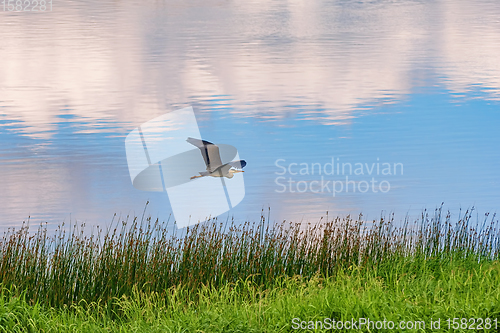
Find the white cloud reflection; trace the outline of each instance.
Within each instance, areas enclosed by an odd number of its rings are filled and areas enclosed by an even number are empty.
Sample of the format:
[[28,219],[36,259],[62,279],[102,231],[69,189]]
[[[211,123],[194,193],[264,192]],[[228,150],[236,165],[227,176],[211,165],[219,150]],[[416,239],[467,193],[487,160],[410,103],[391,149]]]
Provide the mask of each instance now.
[[[500,86],[500,41],[499,4],[495,2],[446,1],[442,3],[411,1],[401,3],[381,2],[332,4],[324,2],[306,2],[296,0],[279,2],[257,1],[230,4],[203,3],[203,8],[175,5],[115,3],[61,4],[57,11],[36,16],[4,13],[7,18],[0,23],[3,44],[0,50],[0,102],[3,118],[23,122],[17,130],[27,135],[42,138],[50,138],[60,114],[67,112],[92,122],[116,121],[135,124],[161,114],[166,105],[208,101],[214,95],[229,96],[234,114],[242,116],[260,116],[270,119],[285,117],[291,112],[287,106],[303,105],[305,119],[319,119],[324,123],[346,123],[353,117],[352,111],[363,106],[397,101],[411,92],[419,78],[442,78],[446,87],[456,92],[466,92],[473,86],[489,88],[487,97],[498,99]],[[292,107],[293,112],[301,112],[299,107]]]
[[456,93],[465,94],[474,87],[480,87],[489,89],[486,98],[500,100],[500,61],[498,60],[500,52],[500,3],[496,1],[484,1],[478,6],[477,2],[461,1],[443,2],[443,25],[440,52],[440,60],[438,64],[445,79],[447,87]]
[[[429,1],[394,1],[346,2],[289,0],[277,1],[262,0],[229,2],[201,1],[195,2],[109,2],[97,1],[56,3],[52,13],[0,13],[0,133],[8,131],[35,139],[44,149],[52,144],[62,121],[78,127],[72,133],[95,133],[110,130],[107,125],[112,124],[124,133],[153,118],[183,106],[194,105],[199,117],[209,117],[211,109],[223,107],[235,117],[252,117],[267,121],[296,116],[325,124],[346,124],[359,115],[357,110],[402,100],[421,86],[440,86],[465,96],[471,89],[485,88],[484,98],[498,100],[500,96],[500,1],[490,0],[469,2],[465,0]],[[125,169],[117,171],[116,160],[103,166],[87,161],[84,152],[77,164],[72,160],[65,163],[47,162],[40,168],[36,166],[36,147],[32,146],[26,156],[16,156],[0,167],[2,188],[0,208],[16,217],[26,214],[26,210],[60,212],[72,205],[87,217],[92,206],[95,216],[103,216],[109,202],[131,206],[135,202],[119,175],[128,176]],[[282,204],[273,202],[274,213],[300,219],[305,208],[322,214],[329,201],[327,197],[315,202],[290,195]],[[330,209],[346,214],[358,208],[358,200],[349,205],[335,205]],[[16,148],[0,148],[0,158]],[[320,216],[315,213],[303,218],[312,221]],[[272,198],[274,188],[261,190]]]

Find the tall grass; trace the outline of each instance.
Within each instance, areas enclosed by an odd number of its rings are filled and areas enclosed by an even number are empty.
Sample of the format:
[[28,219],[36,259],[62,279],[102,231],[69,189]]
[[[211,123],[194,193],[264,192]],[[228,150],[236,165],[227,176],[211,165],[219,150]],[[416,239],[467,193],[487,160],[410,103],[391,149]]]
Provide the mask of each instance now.
[[[66,308],[47,308],[39,304],[29,305],[23,292],[19,297],[8,297],[7,292],[0,299],[0,332],[86,332],[145,332],[149,333],[182,332],[218,332],[222,333],[239,332],[293,332],[293,318],[316,322],[328,318],[338,321],[349,321],[367,317],[372,321],[393,321],[397,325],[400,321],[425,322],[425,328],[407,331],[415,332],[436,332],[451,331],[446,320],[450,318],[474,318],[478,324],[472,325],[478,330],[479,318],[490,318],[491,329],[480,330],[487,332],[498,332],[500,325],[500,267],[499,261],[479,263],[465,259],[442,262],[438,269],[422,264],[418,274],[407,274],[405,265],[395,265],[390,272],[394,279],[368,268],[353,267],[338,271],[336,275],[328,278],[315,277],[308,279],[286,277],[277,279],[273,287],[264,287],[246,280],[217,287],[202,287],[194,292],[182,286],[169,289],[164,295],[142,292],[135,286],[133,294],[113,300],[114,312],[99,303],[82,303]],[[359,326],[358,332],[387,332],[406,331],[395,329],[377,330]],[[441,320],[441,330],[429,328],[430,321]],[[333,329],[306,330],[306,332],[338,332],[350,330]]]
[[75,226],[67,233],[62,225],[53,236],[49,235],[45,226],[40,226],[36,232],[30,234],[28,223],[19,230],[8,230],[0,240],[0,283],[3,288],[22,291],[28,302],[57,307],[74,304],[82,300],[107,304],[119,297],[133,295],[135,286],[143,292],[165,293],[171,287],[181,285],[189,290],[207,287],[221,287],[231,283],[247,279],[260,286],[272,286],[278,277],[299,275],[306,279],[315,276],[329,277],[353,266],[389,272],[394,265],[404,263],[408,271],[422,266],[411,264],[424,262],[437,265],[443,260],[471,259],[476,262],[498,260],[500,256],[500,237],[496,216],[486,217],[482,224],[472,224],[472,211],[468,211],[453,224],[449,213],[443,216],[441,207],[432,214],[423,211],[421,219],[411,222],[407,218],[399,227],[392,217],[367,224],[360,219],[345,218],[325,219],[314,225],[285,222],[271,225],[263,216],[259,222],[238,225],[231,221],[223,223],[214,220],[173,233],[168,231],[168,224],[150,219],[115,220],[116,227],[108,230],[99,229],[90,234],[86,233],[83,225]]

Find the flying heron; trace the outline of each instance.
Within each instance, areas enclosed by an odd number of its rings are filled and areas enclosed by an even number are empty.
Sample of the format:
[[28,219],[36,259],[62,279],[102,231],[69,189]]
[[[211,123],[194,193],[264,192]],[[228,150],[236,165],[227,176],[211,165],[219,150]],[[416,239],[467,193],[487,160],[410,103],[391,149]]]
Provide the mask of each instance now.
[[186,141],[190,143],[200,149],[202,155],[205,162],[207,171],[199,172],[200,175],[194,176],[190,179],[200,178],[205,176],[220,177],[232,178],[234,175],[234,173],[243,172],[242,168],[246,165],[246,161],[242,160],[235,161],[224,164],[222,164],[218,146],[210,142],[189,137]]

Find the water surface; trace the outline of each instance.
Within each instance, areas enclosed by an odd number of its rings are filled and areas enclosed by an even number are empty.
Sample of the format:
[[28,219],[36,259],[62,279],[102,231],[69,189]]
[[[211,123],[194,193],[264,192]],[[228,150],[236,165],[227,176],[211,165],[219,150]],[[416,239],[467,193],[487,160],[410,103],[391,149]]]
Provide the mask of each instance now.
[[[30,216],[33,224],[44,220],[52,224],[76,219],[92,225],[109,223],[114,213],[138,215],[149,199],[148,213],[166,221],[172,211],[166,194],[134,190],[128,173],[124,142],[126,135],[140,124],[173,110],[192,105],[204,140],[234,145],[248,164],[245,170],[246,199],[221,218],[234,217],[238,220],[256,220],[271,207],[271,220],[316,221],[328,211],[330,215],[364,214],[367,219],[379,217],[382,211],[416,216],[425,208],[433,209],[442,203],[457,216],[460,210],[475,206],[480,214],[498,210],[500,177],[499,133],[500,117],[500,3],[496,1],[290,1],[189,1],[86,1],[54,2],[52,12],[0,12],[0,206],[2,227],[18,226]],[[383,163],[404,165],[401,174],[346,175],[358,185],[364,181],[388,182],[391,188],[385,193],[342,191],[334,195],[312,182],[345,181],[346,174],[325,174],[325,164],[334,163],[383,167]],[[301,171],[315,164],[320,164],[324,174]]]

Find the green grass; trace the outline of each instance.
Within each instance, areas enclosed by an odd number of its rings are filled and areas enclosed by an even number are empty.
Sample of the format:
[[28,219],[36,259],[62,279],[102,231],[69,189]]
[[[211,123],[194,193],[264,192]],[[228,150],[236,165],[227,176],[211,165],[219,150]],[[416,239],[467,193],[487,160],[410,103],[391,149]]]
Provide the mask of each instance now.
[[57,309],[47,309],[39,305],[30,306],[24,298],[4,297],[4,304],[0,308],[0,331],[45,332],[291,332],[294,317],[305,321],[321,321],[327,318],[344,321],[353,319],[368,318],[373,321],[392,321],[397,324],[401,321],[425,321],[426,329],[413,331],[430,332],[429,322],[441,318],[441,332],[447,331],[446,318],[500,318],[500,263],[494,262],[481,264],[474,260],[464,259],[446,262],[435,259],[417,262],[409,258],[401,257],[392,269],[380,272],[373,268],[353,267],[338,271],[335,277],[303,279],[298,277],[277,279],[272,287],[265,288],[247,280],[215,288],[203,287],[194,292],[184,287],[173,287],[161,296],[156,293],[143,293],[136,287],[130,295],[114,300],[116,315],[112,319],[106,307],[96,303]]
[[166,225],[155,220],[133,218],[131,222],[115,220],[116,227],[106,230],[98,229],[88,233],[80,225],[67,234],[63,225],[51,236],[45,226],[30,234],[28,224],[16,231],[6,232],[0,242],[0,283],[3,289],[1,300],[0,331],[89,331],[256,332],[290,331],[293,317],[305,320],[368,318],[375,320],[429,320],[433,318],[500,318],[499,278],[500,235],[496,218],[485,216],[484,222],[472,224],[472,212],[467,212],[454,223],[438,209],[431,215],[424,212],[420,220],[412,222],[406,220],[399,226],[391,219],[364,223],[361,219],[337,218],[316,224],[283,223],[271,225],[263,218],[259,222],[240,225],[211,221],[177,233],[168,233]]

